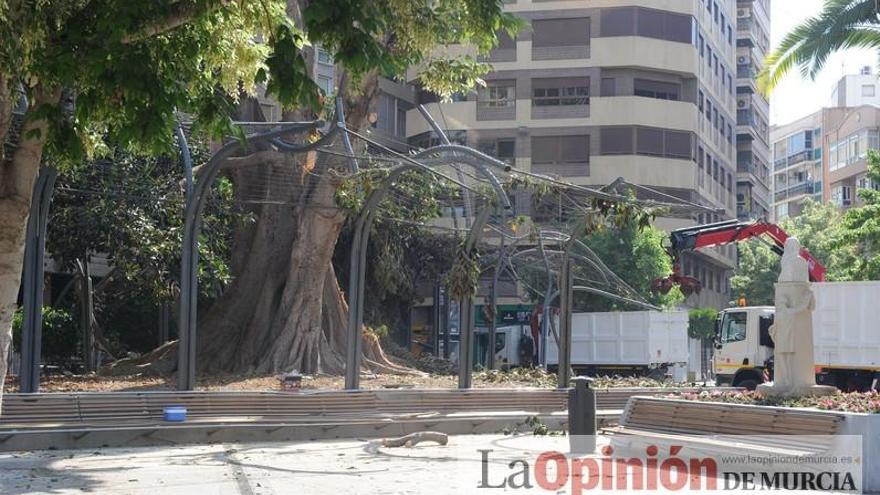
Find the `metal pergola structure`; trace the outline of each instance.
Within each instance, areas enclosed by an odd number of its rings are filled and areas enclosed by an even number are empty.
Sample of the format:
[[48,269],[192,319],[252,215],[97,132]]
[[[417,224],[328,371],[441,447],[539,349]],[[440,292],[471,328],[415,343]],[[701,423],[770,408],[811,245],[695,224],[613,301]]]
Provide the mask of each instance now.
[[[500,247],[496,261],[489,304],[495,307],[497,278],[505,267],[515,275],[511,260],[519,253],[514,249],[522,239],[507,234],[502,226],[513,208],[497,176],[515,174],[569,189],[585,197],[676,208],[714,210],[702,205],[642,201],[610,191],[579,186],[551,177],[514,169],[510,165],[467,146],[452,144],[427,111],[420,109],[441,140],[441,144],[412,154],[398,153],[359,133],[345,128],[342,104],[338,98],[336,120],[328,125],[322,121],[270,123],[274,129],[248,135],[245,140],[234,140],[225,144],[200,168],[198,177],[193,179],[191,159],[182,130],[178,125],[177,133],[186,180],[186,202],[180,283],[178,368],[178,390],[193,390],[196,380],[196,353],[198,274],[198,239],[205,202],[226,160],[263,144],[285,153],[320,152],[337,137],[341,136],[351,172],[358,173],[359,163],[351,142],[351,137],[384,150],[393,164],[384,180],[367,197],[355,221],[348,292],[349,311],[345,385],[346,389],[358,389],[362,348],[360,333],[363,328],[367,245],[378,206],[395,187],[395,181],[408,171],[426,174],[459,186],[466,200],[467,218],[474,220],[467,230],[464,247],[466,253],[471,253],[480,245],[493,213],[501,212]],[[31,217],[28,227],[24,282],[25,320],[23,332],[22,392],[37,392],[39,388],[39,365],[43,268],[43,257],[48,209],[55,173],[53,169],[44,168],[35,186]],[[547,279],[545,308],[558,297],[561,312],[559,334],[559,387],[568,387],[571,334],[572,293],[579,289],[613,297],[626,298],[594,287],[576,285],[572,270],[573,262],[595,262],[573,254],[586,227],[582,218],[567,233],[554,233],[556,240],[563,242],[558,270],[554,271],[547,260],[544,234],[539,231],[538,245]],[[466,389],[472,385],[475,295],[459,301],[462,327],[460,333],[458,387]],[[314,142],[294,143],[285,140],[292,135],[322,131],[322,136]],[[473,196],[494,200],[474,213]],[[465,183],[468,177],[488,186],[481,191]],[[495,324],[494,317],[489,329],[490,342],[494,342]],[[448,166],[455,171],[456,179],[439,170]],[[545,332],[551,318],[544,318]]]

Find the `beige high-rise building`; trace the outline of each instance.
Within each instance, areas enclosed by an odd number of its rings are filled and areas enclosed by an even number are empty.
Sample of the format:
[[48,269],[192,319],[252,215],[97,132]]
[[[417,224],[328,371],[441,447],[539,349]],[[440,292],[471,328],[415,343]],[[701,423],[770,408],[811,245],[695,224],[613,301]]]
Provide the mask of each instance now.
[[[670,0],[661,2],[640,0],[507,0],[505,8],[528,22],[528,26],[514,40],[506,37],[487,59],[495,69],[486,78],[487,86],[446,103],[419,88],[415,70],[405,85],[386,81],[374,133],[399,149],[437,144],[438,138],[415,107],[423,103],[453,141],[463,142],[510,162],[515,168],[560,177],[577,184],[602,187],[620,177],[682,199],[718,208],[724,213],[698,215],[691,219],[658,218],[658,227],[670,229],[736,217],[737,161],[737,134],[746,128],[737,125],[737,0]],[[683,271],[703,281],[704,292],[687,300],[690,306],[726,306],[730,299],[728,279],[735,262],[734,246],[686,254]]]

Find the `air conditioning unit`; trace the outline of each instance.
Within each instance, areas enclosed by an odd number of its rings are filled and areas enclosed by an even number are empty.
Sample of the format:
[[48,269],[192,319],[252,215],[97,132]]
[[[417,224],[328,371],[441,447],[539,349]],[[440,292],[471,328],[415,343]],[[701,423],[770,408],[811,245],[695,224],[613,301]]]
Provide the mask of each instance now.
[[744,108],[747,106],[747,102],[743,100],[739,100],[737,103],[737,107],[740,108]]
[[740,17],[749,17],[749,13],[748,9],[737,9],[737,16]]
[[737,63],[741,65],[746,63],[747,61],[747,57],[745,56],[741,56],[737,58]]

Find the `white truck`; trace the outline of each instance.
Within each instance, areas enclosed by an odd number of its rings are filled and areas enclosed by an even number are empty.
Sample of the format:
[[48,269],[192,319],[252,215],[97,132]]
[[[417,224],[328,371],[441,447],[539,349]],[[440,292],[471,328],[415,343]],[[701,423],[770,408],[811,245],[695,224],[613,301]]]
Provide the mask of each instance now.
[[[685,371],[688,360],[688,313],[684,311],[662,312],[654,311],[573,313],[572,321],[571,367],[577,372],[592,375],[643,375],[661,378],[675,367]],[[552,333],[547,340],[547,366],[551,369],[558,365],[558,347]]]
[[[816,304],[813,315],[814,353],[817,383],[836,386],[843,390],[866,390],[877,387],[880,374],[880,318],[877,313],[880,306],[880,281],[865,282],[818,282],[812,284]],[[753,390],[762,382],[772,380],[773,366],[773,342],[769,332],[774,316],[774,306],[728,308],[721,312],[716,323],[716,348],[714,363],[717,383],[743,387]]]

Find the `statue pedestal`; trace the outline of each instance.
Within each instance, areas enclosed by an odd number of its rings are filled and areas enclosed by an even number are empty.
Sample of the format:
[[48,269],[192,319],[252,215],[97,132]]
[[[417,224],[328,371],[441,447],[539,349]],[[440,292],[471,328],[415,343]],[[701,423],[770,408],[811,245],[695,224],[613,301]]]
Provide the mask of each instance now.
[[832,395],[837,392],[837,388],[832,386],[824,385],[811,385],[791,387],[783,387],[777,386],[771,382],[758,385],[756,392],[758,396],[765,397],[794,398],[804,396],[823,396]]

